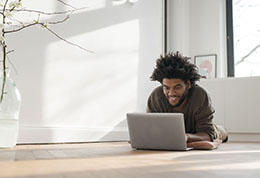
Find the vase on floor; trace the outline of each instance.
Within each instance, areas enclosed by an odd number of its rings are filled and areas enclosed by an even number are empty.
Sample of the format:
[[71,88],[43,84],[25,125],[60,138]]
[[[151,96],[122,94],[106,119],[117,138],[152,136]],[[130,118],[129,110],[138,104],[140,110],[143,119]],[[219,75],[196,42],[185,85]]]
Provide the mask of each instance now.
[[10,79],[8,70],[4,70],[6,71],[0,71],[0,148],[9,148],[14,146],[17,144],[19,128],[19,117],[21,102],[21,98],[20,93],[17,88],[13,81]]

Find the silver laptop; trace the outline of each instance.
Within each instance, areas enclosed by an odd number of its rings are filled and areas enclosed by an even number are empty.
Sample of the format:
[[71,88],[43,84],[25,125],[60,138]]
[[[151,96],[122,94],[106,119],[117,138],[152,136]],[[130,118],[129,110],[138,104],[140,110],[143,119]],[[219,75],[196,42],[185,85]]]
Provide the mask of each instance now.
[[127,120],[129,132],[131,147],[137,149],[145,149],[166,150],[189,150],[186,145],[185,129],[184,124],[184,118],[183,114],[179,113],[127,113]]

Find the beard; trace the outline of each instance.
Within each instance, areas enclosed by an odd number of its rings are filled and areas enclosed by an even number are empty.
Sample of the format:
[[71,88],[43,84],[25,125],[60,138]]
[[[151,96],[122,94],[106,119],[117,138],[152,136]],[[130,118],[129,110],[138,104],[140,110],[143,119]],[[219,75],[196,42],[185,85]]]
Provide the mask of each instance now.
[[188,95],[189,89],[186,88],[185,91],[179,100],[177,104],[174,105],[170,104],[174,107],[178,107],[184,102]]

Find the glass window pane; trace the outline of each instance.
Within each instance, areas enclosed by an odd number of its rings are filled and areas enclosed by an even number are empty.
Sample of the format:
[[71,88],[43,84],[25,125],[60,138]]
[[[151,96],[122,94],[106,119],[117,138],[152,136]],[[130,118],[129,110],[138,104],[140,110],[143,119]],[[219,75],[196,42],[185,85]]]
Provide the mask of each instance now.
[[238,77],[256,76],[260,76],[260,25],[259,21],[260,13],[260,0],[233,0],[233,19],[234,41],[234,54],[235,72],[235,76]]

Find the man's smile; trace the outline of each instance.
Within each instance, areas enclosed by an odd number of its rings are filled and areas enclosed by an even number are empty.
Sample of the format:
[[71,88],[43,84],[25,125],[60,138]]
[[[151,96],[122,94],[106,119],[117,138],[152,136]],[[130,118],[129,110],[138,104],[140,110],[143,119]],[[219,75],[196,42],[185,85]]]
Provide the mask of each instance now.
[[180,97],[178,96],[168,96],[168,100],[169,98],[170,102],[175,103],[179,100]]

